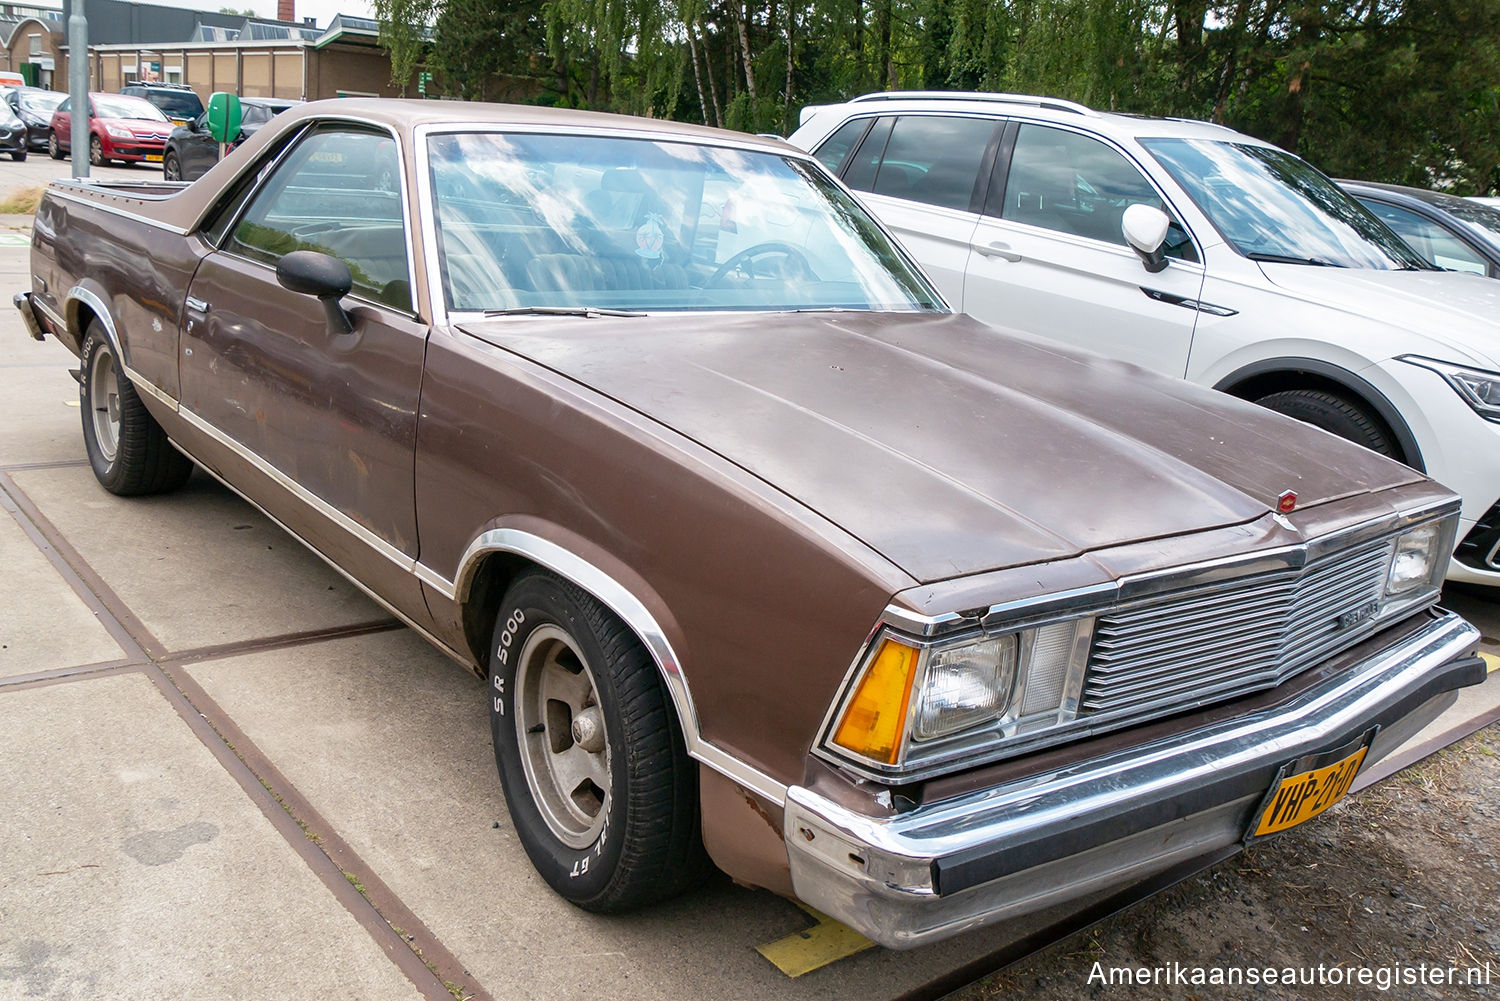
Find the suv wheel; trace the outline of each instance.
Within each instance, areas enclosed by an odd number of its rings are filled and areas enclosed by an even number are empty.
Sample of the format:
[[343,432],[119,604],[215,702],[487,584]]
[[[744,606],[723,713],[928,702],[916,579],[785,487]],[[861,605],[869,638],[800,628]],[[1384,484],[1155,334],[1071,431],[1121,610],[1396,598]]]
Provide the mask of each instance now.
[[1301,389],[1278,392],[1261,397],[1255,401],[1259,405],[1310,424],[1383,455],[1402,461],[1402,454],[1381,421],[1361,404],[1336,393],[1318,390]]

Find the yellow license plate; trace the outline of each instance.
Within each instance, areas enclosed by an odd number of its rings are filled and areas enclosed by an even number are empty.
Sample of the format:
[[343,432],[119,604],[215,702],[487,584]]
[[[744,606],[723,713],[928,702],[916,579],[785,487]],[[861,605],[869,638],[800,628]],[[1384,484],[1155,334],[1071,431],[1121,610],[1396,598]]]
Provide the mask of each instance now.
[[161,162],[163,158],[162,154],[146,154],[144,158],[146,162]]
[[1331,752],[1299,759],[1283,767],[1266,798],[1251,829],[1251,837],[1260,837],[1280,832],[1302,823],[1326,811],[1346,795],[1354,781],[1366,756],[1373,732],[1356,741],[1357,749],[1344,748]]

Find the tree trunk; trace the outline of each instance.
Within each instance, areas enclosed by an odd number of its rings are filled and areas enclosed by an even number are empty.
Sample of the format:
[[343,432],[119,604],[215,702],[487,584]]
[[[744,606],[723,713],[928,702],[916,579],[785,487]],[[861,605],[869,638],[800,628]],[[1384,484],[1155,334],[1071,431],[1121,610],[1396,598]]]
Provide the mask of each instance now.
[[707,78],[709,94],[713,109],[713,120],[712,124],[716,127],[722,127],[723,116],[715,82],[710,56],[711,46],[706,38],[702,50],[705,74]]
[[748,10],[742,8],[737,0],[731,6],[731,8],[738,32],[747,92],[753,104],[757,96],[747,28]]
[[893,90],[894,70],[891,55],[892,23],[891,0],[877,0],[875,11],[876,45],[876,64],[874,68],[875,86]]
[[784,93],[784,106],[783,131],[789,134],[793,127],[792,103],[793,99],[794,42],[796,24],[794,0],[787,0],[785,5],[786,25],[786,69]]
[[692,25],[685,25],[689,52],[704,122],[711,125],[717,125],[717,121],[712,117],[711,108],[706,97],[702,75],[700,70],[694,29]]
[[1227,110],[1227,104],[1238,70],[1238,64],[1248,26],[1250,0],[1238,0],[1231,24],[1228,30],[1229,48],[1224,57],[1224,63],[1217,88],[1211,120],[1223,124]]

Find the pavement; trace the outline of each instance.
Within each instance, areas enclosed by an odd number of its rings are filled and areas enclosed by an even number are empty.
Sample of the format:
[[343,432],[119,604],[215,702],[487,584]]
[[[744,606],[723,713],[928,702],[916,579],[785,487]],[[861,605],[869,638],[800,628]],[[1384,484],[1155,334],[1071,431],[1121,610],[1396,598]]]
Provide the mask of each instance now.
[[[980,974],[1001,948],[1069,915],[1057,911],[910,952],[888,952],[771,894],[716,879],[685,897],[636,915],[609,918],[586,914],[561,901],[536,877],[514,836],[495,775],[482,683],[426,644],[247,505],[200,472],[180,492],[158,498],[118,499],[96,485],[83,453],[73,358],[59,343],[29,341],[7,296],[28,286],[26,248],[0,242],[0,542],[0,998],[220,999],[675,998],[871,999],[935,995]],[[1409,757],[1500,711],[1500,672],[1459,709],[1412,742]],[[1483,593],[1452,595],[1499,652],[1500,614]],[[0,165],[0,193],[29,180],[32,161]],[[0,235],[25,232],[26,219],[0,216]],[[55,176],[69,168],[41,157]],[[147,177],[142,168],[109,173]]]

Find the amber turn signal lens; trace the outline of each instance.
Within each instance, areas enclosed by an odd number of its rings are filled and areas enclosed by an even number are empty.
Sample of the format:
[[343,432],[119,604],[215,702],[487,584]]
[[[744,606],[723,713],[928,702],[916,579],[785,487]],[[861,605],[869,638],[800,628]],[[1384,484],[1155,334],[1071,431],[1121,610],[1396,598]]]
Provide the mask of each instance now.
[[861,756],[894,765],[899,754],[920,650],[886,638],[874,659],[869,665],[845,711],[834,738],[834,743]]

